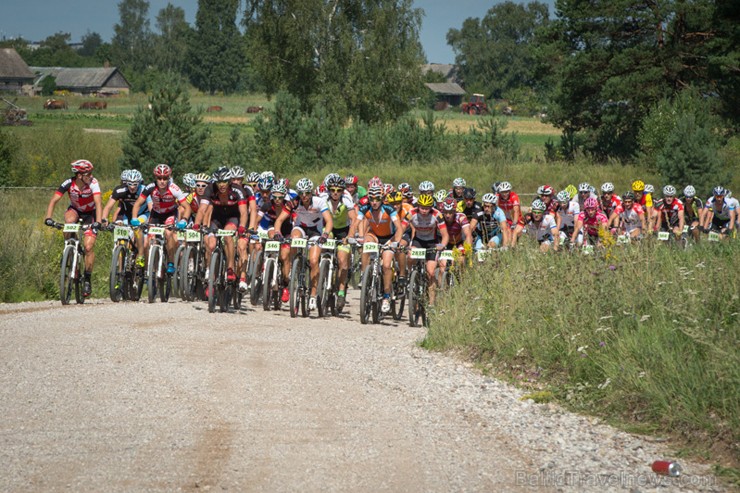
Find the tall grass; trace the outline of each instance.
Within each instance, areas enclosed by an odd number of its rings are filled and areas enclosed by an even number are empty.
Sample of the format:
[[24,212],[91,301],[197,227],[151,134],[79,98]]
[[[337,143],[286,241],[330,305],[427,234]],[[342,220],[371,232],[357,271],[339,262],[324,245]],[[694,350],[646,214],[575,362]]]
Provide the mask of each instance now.
[[740,270],[740,247],[737,243],[709,244],[705,242],[685,252],[650,243],[613,250],[591,257],[570,254],[542,255],[530,246],[498,254],[488,262],[465,273],[465,281],[442,299],[423,346],[430,349],[463,351],[490,371],[506,375],[534,389],[549,391],[572,408],[607,416],[616,416],[645,430],[657,429],[706,446],[714,441],[723,442],[735,455],[740,437],[740,298],[737,274]]

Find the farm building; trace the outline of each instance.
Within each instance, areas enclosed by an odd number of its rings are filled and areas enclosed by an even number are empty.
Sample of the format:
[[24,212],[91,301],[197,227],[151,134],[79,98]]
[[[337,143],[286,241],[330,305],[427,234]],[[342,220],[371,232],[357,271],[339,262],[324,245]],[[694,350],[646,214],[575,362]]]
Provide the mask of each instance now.
[[461,104],[463,97],[466,93],[464,89],[459,85],[455,83],[425,83],[425,86],[435,94],[437,99],[437,103],[441,103],[452,106],[457,106]]
[[442,64],[432,63],[430,64],[423,64],[421,67],[422,74],[427,74],[428,72],[432,72],[445,78],[445,82],[452,83],[462,83],[458,76],[457,66],[452,64]]
[[41,91],[41,84],[46,77],[51,76],[55,78],[56,85],[58,90],[66,90],[72,93],[84,95],[98,95],[102,96],[129,93],[130,85],[118,68],[114,67],[86,68],[40,67],[31,67],[32,71],[38,75],[34,83],[37,94]]
[[30,93],[34,79],[34,74],[16,51],[12,48],[2,48],[0,51],[0,92],[12,92],[19,93],[23,92]]

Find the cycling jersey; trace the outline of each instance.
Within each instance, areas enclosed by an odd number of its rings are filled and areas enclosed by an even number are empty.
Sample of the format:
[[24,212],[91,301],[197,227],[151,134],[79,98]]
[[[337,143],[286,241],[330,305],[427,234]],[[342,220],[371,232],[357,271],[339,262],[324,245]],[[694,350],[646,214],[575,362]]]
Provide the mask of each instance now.
[[556,221],[553,215],[549,214],[543,214],[541,221],[538,223],[532,220],[526,223],[527,228],[526,230],[528,234],[536,239],[540,243],[548,241],[549,242],[553,241],[552,229],[557,227]]
[[187,196],[177,185],[170,183],[164,191],[160,190],[155,183],[149,183],[141,192],[140,197],[146,198],[151,197],[152,203],[152,213],[161,216],[168,216],[177,212],[177,204],[186,202]]
[[465,214],[457,212],[451,222],[448,222],[445,218],[445,225],[448,231],[449,238],[448,245],[456,245],[461,243],[464,241],[463,232],[464,229],[469,229],[469,223]]
[[217,219],[226,219],[240,216],[239,210],[239,206],[243,205],[247,205],[249,201],[254,201],[254,198],[249,187],[244,188],[238,185],[230,184],[223,195],[219,193],[218,184],[213,184],[207,187],[200,201],[201,205],[211,204],[213,207],[213,216]]
[[498,207],[496,207],[492,215],[490,215],[483,213],[479,219],[476,230],[481,238],[487,243],[494,237],[499,235],[501,232],[501,224],[506,223],[506,217],[503,211]]
[[316,230],[322,233],[324,228],[323,212],[329,210],[325,200],[316,196],[312,196],[308,207],[304,207],[301,201],[297,206],[293,207],[286,204],[283,210],[291,214],[294,227],[298,227],[304,230]]
[[424,241],[436,241],[437,237],[437,232],[446,228],[445,222],[441,214],[436,209],[432,209],[426,214],[421,214],[418,208],[413,208],[409,214],[409,223],[414,229],[414,238]]
[[354,204],[349,194],[346,191],[339,200],[335,209],[333,203],[328,197],[326,201],[329,210],[332,215],[333,223],[333,230],[342,230],[349,227],[349,211],[354,209]]
[[[121,185],[115,188],[112,192],[110,198],[118,202],[120,209],[120,215],[123,216],[122,219],[131,220],[132,218],[133,205],[143,191],[144,185],[140,183],[134,192],[130,191],[129,187],[125,185]],[[139,211],[139,216],[148,214],[148,210]],[[150,201],[149,197],[146,201]]]
[[391,238],[395,232],[395,226],[392,221],[398,216],[394,208],[388,205],[381,205],[377,219],[373,217],[373,210],[371,204],[367,204],[359,207],[358,218],[361,221],[367,221],[369,226],[369,231],[379,238]]
[[185,202],[188,204],[193,214],[197,214],[200,204],[201,196],[195,193],[196,192],[191,192],[187,197]]
[[[481,204],[475,201],[471,207],[465,207],[465,202],[463,202],[463,208],[461,212],[465,215],[469,222],[475,219],[479,222],[484,213]],[[472,234],[476,235],[477,228]]]
[[606,226],[608,220],[606,216],[601,212],[597,211],[593,217],[589,217],[586,211],[578,213],[577,220],[582,221],[583,227],[587,234],[591,236],[597,236],[598,234],[599,227]]
[[599,201],[600,207],[606,216],[610,217],[616,208],[621,205],[622,201],[616,194],[613,194],[610,201],[604,201],[603,196]]
[[520,207],[520,200],[518,196],[515,192],[511,191],[509,194],[508,198],[504,199],[501,193],[499,193],[498,207],[504,212],[506,218],[510,223],[512,220],[512,212],[515,207]]
[[678,198],[674,198],[673,202],[669,205],[664,200],[657,209],[662,216],[662,223],[663,227],[667,227],[669,225],[672,227],[678,226],[679,222],[679,212],[684,210],[683,203]]
[[83,183],[83,188],[79,188],[75,182],[75,178],[69,178],[60,185],[55,194],[60,197],[67,193],[69,194],[70,202],[70,207],[74,209],[79,213],[86,214],[92,213],[95,209],[94,196],[101,193],[98,181],[93,177],[89,185]]
[[580,213],[580,206],[578,200],[574,199],[570,200],[566,209],[559,208],[557,212],[561,219],[560,231],[572,232],[574,228],[575,224],[575,219]]
[[646,208],[649,207],[653,207],[653,202],[651,194],[647,194],[643,193],[640,199],[635,202],[637,203],[647,210]]
[[620,219],[621,228],[627,233],[630,233],[636,229],[642,229],[642,223],[641,216],[644,216],[644,211],[641,205],[634,203],[630,209],[625,209],[623,204],[620,204],[614,211]]
[[734,205],[724,198],[722,202],[717,202],[714,196],[708,198],[705,204],[705,209],[710,210],[714,214],[714,218],[724,221],[729,221],[730,217],[730,211],[735,210]]
[[695,197],[689,201],[685,196],[683,200],[686,220],[687,224],[688,223],[699,220],[699,211],[703,209],[704,205],[699,197]]

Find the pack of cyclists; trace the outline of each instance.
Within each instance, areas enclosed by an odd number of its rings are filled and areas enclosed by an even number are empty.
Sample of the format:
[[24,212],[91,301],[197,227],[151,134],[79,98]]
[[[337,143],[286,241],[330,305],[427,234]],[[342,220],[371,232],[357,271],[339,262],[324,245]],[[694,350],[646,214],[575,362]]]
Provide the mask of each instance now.
[[[404,289],[411,260],[408,253],[412,248],[426,249],[424,260],[428,283],[428,304],[433,307],[439,284],[438,269],[446,269],[446,262],[458,263],[460,270],[476,253],[519,248],[522,236],[530,237],[543,252],[577,248],[587,245],[598,248],[608,236],[636,242],[653,235],[668,236],[681,241],[700,241],[702,232],[714,239],[733,238],[740,223],[740,203],[722,186],[713,187],[712,194],[703,202],[692,185],[684,188],[681,197],[673,185],[664,185],[660,199],[653,196],[655,188],[638,179],[619,197],[612,182],[603,183],[599,189],[586,182],[556,190],[552,185],[540,185],[531,203],[525,206],[510,182],[498,181],[477,201],[478,193],[459,176],[446,188],[437,189],[430,179],[420,182],[415,193],[410,183],[391,185],[375,175],[364,185],[356,175],[329,174],[318,186],[304,176],[292,188],[289,179],[276,177],[271,171],[246,173],[242,167],[220,167],[212,174],[187,174],[182,177],[183,189],[173,182],[171,166],[159,163],[151,172],[155,180],[146,185],[141,171],[126,169],[104,208],[101,203],[100,186],[92,175],[93,164],[80,159],[71,164],[72,176],[60,185],[47,207],[46,224],[53,225],[52,215],[56,205],[66,193],[71,201],[64,215],[64,222],[81,222],[94,225],[85,235],[85,296],[89,296],[96,232],[110,223],[132,225],[154,224],[165,225],[169,272],[175,272],[174,253],[178,243],[175,231],[187,229],[199,231],[205,236],[206,256],[216,247],[215,230],[222,229],[236,232],[224,240],[228,282],[234,282],[243,293],[248,289],[247,258],[268,239],[282,243],[279,254],[282,267],[281,302],[288,302],[291,261],[296,253],[288,239],[303,238],[309,240],[308,256],[310,279],[309,311],[316,308],[321,247],[329,238],[335,239],[338,270],[336,307],[339,312],[344,308],[353,245],[379,243],[382,268],[382,313],[390,312],[392,289]],[[146,235],[136,235],[137,265],[143,269],[148,245]],[[440,259],[440,251],[454,251],[453,260]],[[360,255],[363,269],[370,262],[367,254]]]

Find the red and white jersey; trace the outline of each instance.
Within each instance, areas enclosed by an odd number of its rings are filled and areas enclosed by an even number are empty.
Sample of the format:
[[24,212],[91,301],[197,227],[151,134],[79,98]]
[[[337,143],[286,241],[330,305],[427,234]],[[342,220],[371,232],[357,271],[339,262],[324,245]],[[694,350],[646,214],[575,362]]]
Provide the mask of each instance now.
[[621,206],[622,201],[616,194],[612,194],[611,200],[607,202],[603,197],[599,199],[599,204],[600,208],[608,218],[615,211],[617,207]]
[[601,212],[597,211],[593,217],[589,217],[586,211],[584,211],[579,213],[577,220],[582,222],[584,228],[589,235],[594,236],[598,235],[598,231],[599,227],[607,225],[608,220],[606,216]]
[[89,185],[85,185],[81,190],[76,184],[74,178],[69,178],[62,183],[55,193],[57,195],[61,197],[68,192],[70,199],[71,207],[82,213],[92,213],[95,209],[94,196],[101,193],[98,181],[93,177]]
[[424,215],[420,213],[418,207],[409,211],[408,220],[410,225],[414,228],[415,234],[415,238],[424,241],[429,241],[436,240],[438,230],[446,229],[446,225],[441,213],[435,209],[431,209],[428,214]]
[[659,213],[663,215],[663,221],[665,221],[669,224],[674,224],[679,220],[678,215],[679,212],[684,210],[684,206],[682,201],[675,197],[670,205],[664,199],[658,208]]
[[640,204],[634,203],[630,209],[625,209],[622,203],[613,210],[621,220],[621,227],[625,232],[629,233],[634,230],[642,228],[642,220],[640,216],[644,216],[644,209]]
[[310,204],[307,208],[299,201],[299,205],[292,207],[286,203],[283,210],[289,213],[293,223],[294,227],[309,228],[316,228],[322,232],[324,225],[323,213],[330,210],[325,200],[317,196],[312,196]]
[[141,196],[145,198],[151,197],[152,203],[152,212],[158,214],[169,214],[176,210],[178,203],[184,203],[187,199],[187,194],[180,189],[177,185],[170,183],[164,191],[160,190],[155,183],[151,183],[143,189]]
[[503,210],[505,214],[508,221],[512,221],[512,212],[515,207],[519,207],[521,206],[519,197],[515,192],[511,191],[508,198],[504,199],[500,192],[498,195],[499,198],[498,203],[498,207]]
[[463,229],[469,229],[470,225],[464,213],[457,212],[452,222],[447,222],[445,219],[445,225],[448,231],[449,239],[449,244],[457,244],[463,242],[464,239],[463,234]]

